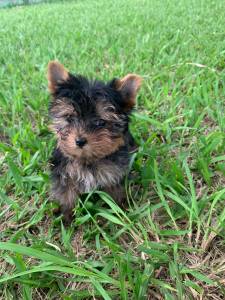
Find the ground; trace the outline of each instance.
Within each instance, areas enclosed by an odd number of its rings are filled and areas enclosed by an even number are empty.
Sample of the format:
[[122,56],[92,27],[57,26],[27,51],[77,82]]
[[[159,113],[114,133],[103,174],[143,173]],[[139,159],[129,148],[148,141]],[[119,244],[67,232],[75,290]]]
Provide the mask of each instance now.
[[[225,1],[154,0],[118,1],[77,0],[0,9],[0,74],[0,174],[0,251],[0,299],[189,299],[225,299],[225,162],[225,113],[225,33],[224,29]],[[132,118],[131,129],[140,150],[133,155],[130,166],[132,175],[126,180],[126,187],[128,203],[126,208],[120,208],[105,194],[89,195],[85,202],[78,201],[75,211],[76,219],[71,227],[65,229],[59,216],[55,216],[53,212],[55,205],[49,202],[49,158],[55,142],[49,130],[48,107],[49,100],[46,78],[46,68],[48,60],[57,59],[73,72],[105,80],[133,73],[141,75],[144,80]]]

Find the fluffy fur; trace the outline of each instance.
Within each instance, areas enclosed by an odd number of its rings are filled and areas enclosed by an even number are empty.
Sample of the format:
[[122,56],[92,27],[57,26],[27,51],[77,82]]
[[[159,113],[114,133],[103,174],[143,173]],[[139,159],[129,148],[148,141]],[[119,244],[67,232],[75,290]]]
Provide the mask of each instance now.
[[141,84],[141,78],[131,73],[122,79],[115,79],[107,83],[99,81],[90,81],[83,77],[70,74],[60,63],[54,61],[49,63],[48,68],[48,82],[49,90],[52,95],[49,111],[51,119],[51,129],[55,133],[57,140],[57,145],[51,161],[52,185],[52,197],[60,202],[62,211],[67,221],[71,220],[72,212],[77,196],[81,194],[89,192],[95,189],[100,189],[110,193],[120,203],[123,199],[123,193],[121,184],[127,170],[129,162],[129,149],[134,146],[134,142],[128,127],[129,119],[129,115],[134,105],[137,92]]

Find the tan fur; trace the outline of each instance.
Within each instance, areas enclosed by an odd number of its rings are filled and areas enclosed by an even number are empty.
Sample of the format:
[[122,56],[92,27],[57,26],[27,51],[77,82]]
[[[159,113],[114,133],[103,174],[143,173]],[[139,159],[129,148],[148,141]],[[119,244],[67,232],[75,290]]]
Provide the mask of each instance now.
[[65,155],[71,157],[77,157],[77,158],[81,157],[84,149],[82,149],[77,146],[76,145],[75,140],[80,136],[85,137],[85,133],[81,130],[78,131],[76,128],[71,128],[68,126],[64,128],[57,133],[57,145],[64,154]]
[[69,75],[68,71],[64,68],[64,66],[57,61],[50,61],[48,65],[47,75],[48,83],[48,87],[50,92],[53,93],[55,92],[58,84],[68,79]]
[[55,115],[54,116],[52,123],[49,127],[51,131],[58,135],[59,130],[65,128],[68,124],[67,118],[71,116],[77,116],[77,114],[72,105],[73,104],[68,103],[67,99],[63,98],[61,99],[56,99],[54,105],[51,109],[51,114]]
[[65,98],[62,98],[54,100],[54,105],[51,109],[51,113],[54,114],[54,117],[65,117],[69,115],[77,115],[76,111],[74,109],[73,105]]
[[[117,80],[116,84],[116,88],[123,93],[126,100],[126,109],[128,110],[133,108],[136,102],[136,99],[137,93],[140,87],[142,82],[142,78],[139,76],[135,74],[128,74],[123,78],[119,80]],[[128,95],[128,98],[125,97]]]
[[119,118],[118,114],[116,114],[114,106],[110,104],[106,103],[97,103],[96,105],[96,109],[101,119],[109,121],[114,121],[119,119]]
[[[66,156],[80,158],[80,159],[84,158],[88,161],[97,160],[109,155],[119,149],[119,147],[123,146],[125,142],[122,137],[112,138],[111,133],[107,129],[103,129],[98,132],[93,133],[89,134],[83,131],[76,128],[71,128],[68,126],[67,126],[56,133],[57,139],[57,145],[60,149]],[[82,148],[76,146],[75,140],[80,136],[87,139],[87,144]]]
[[90,146],[91,156],[98,158],[102,158],[108,155],[109,155],[119,149],[120,146],[124,145],[124,139],[121,137],[116,138],[112,138],[111,134],[107,129],[103,129],[98,132],[93,133],[95,134],[90,134],[88,137],[88,143]]

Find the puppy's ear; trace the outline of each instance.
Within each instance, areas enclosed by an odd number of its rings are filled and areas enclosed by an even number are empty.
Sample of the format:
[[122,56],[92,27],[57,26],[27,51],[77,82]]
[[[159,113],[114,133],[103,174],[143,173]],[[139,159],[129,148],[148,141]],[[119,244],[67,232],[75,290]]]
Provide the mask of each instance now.
[[58,84],[63,83],[61,82],[66,81],[69,77],[69,75],[68,71],[64,68],[64,66],[57,61],[50,61],[48,65],[47,73],[48,85],[48,86],[50,93],[54,94],[56,92]]
[[136,99],[137,93],[141,85],[142,79],[141,77],[135,74],[129,74],[124,77],[125,78],[120,79],[116,79],[114,82],[114,87],[115,85],[116,90],[120,91],[121,94],[123,99],[123,103],[122,104],[125,111],[127,111],[131,110],[134,106],[136,102]]

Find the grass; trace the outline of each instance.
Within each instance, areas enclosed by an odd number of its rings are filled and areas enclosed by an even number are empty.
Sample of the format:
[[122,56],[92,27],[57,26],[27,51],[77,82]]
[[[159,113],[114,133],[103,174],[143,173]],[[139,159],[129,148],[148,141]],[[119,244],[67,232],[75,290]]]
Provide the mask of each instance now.
[[[156,0],[118,1],[82,1],[78,0],[3,9],[0,13],[1,26],[0,31],[0,114],[1,118],[0,133],[0,251],[0,299],[168,299],[225,299],[225,293],[225,135],[225,52],[224,37],[225,2],[221,1]],[[131,178],[126,180],[128,205],[126,210],[122,209],[104,193],[99,192],[100,200],[95,202],[91,193],[83,203],[79,200],[75,210],[76,218],[72,227],[64,228],[60,218],[53,214],[54,204],[49,202],[49,170],[48,161],[55,142],[48,130],[48,103],[49,99],[45,74],[48,60],[57,59],[74,72],[106,80],[133,72],[141,75],[144,79],[137,106],[132,118],[131,130],[140,147],[131,160]]]

